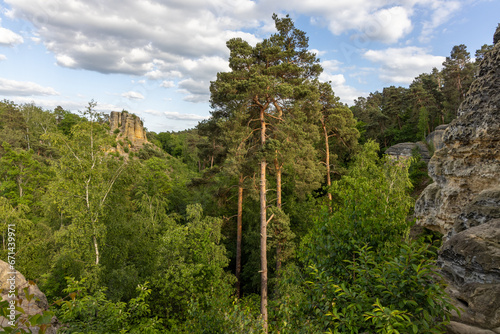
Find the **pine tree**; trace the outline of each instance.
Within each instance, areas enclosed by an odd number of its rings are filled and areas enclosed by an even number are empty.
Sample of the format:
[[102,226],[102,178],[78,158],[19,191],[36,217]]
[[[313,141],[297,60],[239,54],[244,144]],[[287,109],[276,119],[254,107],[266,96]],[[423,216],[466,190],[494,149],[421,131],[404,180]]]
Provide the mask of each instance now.
[[[295,117],[300,118],[307,109],[314,110],[315,99],[310,97],[315,91],[313,83],[322,70],[315,55],[308,51],[308,39],[303,31],[298,30],[288,16],[280,19],[277,15],[273,15],[277,33],[253,47],[241,38],[230,39],[227,43],[230,53],[229,65],[232,71],[217,74],[217,80],[211,83],[211,105],[230,112],[242,112],[245,116],[246,123],[252,130],[252,135],[258,135],[260,150],[259,156],[260,184],[259,188],[260,210],[261,294],[261,312],[267,333],[267,285],[268,277],[267,254],[267,227],[268,223],[266,194],[267,190],[267,169],[268,161],[276,162],[277,156],[276,143],[286,136],[284,131],[280,133],[277,129],[285,129],[288,125],[287,121]],[[277,175],[281,175],[280,163],[278,159]]]

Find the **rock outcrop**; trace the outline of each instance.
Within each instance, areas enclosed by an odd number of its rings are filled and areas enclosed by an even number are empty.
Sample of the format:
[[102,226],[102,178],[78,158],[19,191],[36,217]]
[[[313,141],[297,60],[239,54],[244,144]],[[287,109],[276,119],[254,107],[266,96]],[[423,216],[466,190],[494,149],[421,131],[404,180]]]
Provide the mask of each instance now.
[[427,163],[430,159],[430,153],[425,143],[421,142],[413,143],[408,142],[404,143],[400,143],[392,146],[388,148],[384,153],[396,159],[407,158],[411,158],[415,149],[420,155],[422,160]]
[[[120,112],[112,111],[109,118],[111,133],[118,133],[117,140],[125,140],[128,142],[129,148],[136,147],[141,147],[148,142],[147,139],[146,132],[144,128],[143,123],[140,118],[133,114],[131,114],[125,111]],[[119,132],[115,131],[119,128]]]
[[443,124],[436,127],[433,132],[430,133],[426,138],[426,142],[434,148],[434,150],[438,150],[444,147],[443,137],[444,133],[448,126],[448,124]]
[[400,143],[392,146],[387,149],[384,153],[396,159],[404,158],[408,158],[412,156],[414,149],[420,154],[422,160],[427,163],[429,162],[431,157],[431,153],[428,148],[428,145],[435,149],[433,150],[438,150],[444,147],[443,137],[444,133],[448,126],[448,124],[443,124],[436,127],[434,131],[432,132],[426,137],[425,142],[420,141],[415,143],[410,142]]
[[[15,282],[15,288],[17,288],[17,299],[20,304],[16,304],[23,309],[25,313],[24,318],[32,315],[39,314],[48,309],[49,305],[46,297],[35,284],[30,284],[21,273],[17,272],[15,274],[15,280],[11,280],[13,277],[12,271],[8,263],[0,260],[0,287],[2,300],[11,300],[9,297],[9,292],[11,287],[11,283]],[[58,326],[57,318],[53,317],[51,326],[46,329],[46,334],[55,334]],[[7,328],[11,325],[7,324],[10,320],[0,316],[0,328]],[[33,295],[31,300],[27,300],[25,288],[27,288],[28,295]],[[32,333],[38,333],[38,328],[30,328]]]
[[[443,233],[443,244],[437,260],[443,275],[449,282],[448,291],[456,306],[462,309],[461,316],[455,315],[452,324],[448,327],[449,333],[500,333],[500,47],[499,38],[495,37],[496,41],[493,50],[486,54],[480,65],[477,78],[472,84],[458,112],[458,118],[453,121],[443,133],[443,147],[435,152],[429,163],[429,174],[435,182],[426,188],[417,201],[415,209],[418,225]],[[500,36],[500,26],[494,35]]]

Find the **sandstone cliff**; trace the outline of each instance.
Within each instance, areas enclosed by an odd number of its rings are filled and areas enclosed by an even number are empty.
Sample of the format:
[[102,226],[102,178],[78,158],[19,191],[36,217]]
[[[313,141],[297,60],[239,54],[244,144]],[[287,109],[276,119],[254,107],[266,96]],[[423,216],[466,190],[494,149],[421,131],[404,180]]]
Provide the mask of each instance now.
[[450,284],[448,290],[456,305],[463,309],[461,316],[456,316],[449,329],[450,333],[500,333],[500,54],[500,26],[495,35],[495,44],[493,50],[487,54],[481,63],[477,77],[471,86],[464,101],[459,108],[459,117],[450,124],[443,134],[443,147],[435,152],[429,163],[429,174],[435,182],[426,188],[417,201],[415,209],[417,224],[444,234],[443,243],[438,260],[443,274]]
[[[111,133],[118,133],[117,140],[125,141],[129,148],[139,148],[149,141],[147,141],[146,132],[144,128],[143,123],[140,118],[133,114],[131,114],[125,111],[120,112],[112,111],[109,119],[110,123]],[[119,132],[116,130],[119,129]]]

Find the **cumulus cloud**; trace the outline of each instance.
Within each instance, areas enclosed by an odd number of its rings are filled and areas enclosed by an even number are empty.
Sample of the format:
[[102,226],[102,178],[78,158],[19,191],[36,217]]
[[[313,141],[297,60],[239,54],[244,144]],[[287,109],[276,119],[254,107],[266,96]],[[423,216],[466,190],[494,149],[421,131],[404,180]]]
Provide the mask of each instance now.
[[169,112],[167,111],[162,114],[168,119],[175,120],[194,121],[199,121],[204,120],[208,118],[208,116],[202,116],[194,114],[185,114],[177,112]]
[[145,76],[151,80],[176,78],[202,80],[207,84],[221,68],[221,62],[227,62],[228,51],[224,42],[233,37],[241,37],[252,42],[259,41],[257,37],[242,30],[257,28],[259,23],[255,1],[248,0],[214,0],[209,3],[199,0],[184,2],[178,1],[170,2],[142,0],[110,0],[96,5],[92,2],[77,0],[70,2],[62,2],[58,0],[7,0],[12,8],[10,16],[30,21],[35,26],[36,32],[50,52],[54,53],[58,65],[76,69],[85,69],[102,73],[118,73]]
[[0,61],[8,60],[7,59],[7,57],[5,55],[1,54],[0,55]]
[[[344,74],[339,74],[331,73],[338,70],[337,66],[324,66],[324,72],[320,76],[320,80],[324,82],[330,82],[335,95],[339,97],[341,102],[351,105],[353,104],[355,99],[364,94],[357,89],[351,86],[346,84],[346,80]],[[333,61],[328,64],[333,64],[340,65],[336,61]]]
[[[348,34],[355,38],[386,43],[398,42],[416,28],[412,20],[417,10],[424,10],[429,19],[424,23],[422,34],[429,37],[433,30],[448,19],[459,7],[459,0],[295,0],[257,1],[250,0],[172,1],[148,0],[109,0],[102,2],[79,0],[68,1],[52,0],[5,0],[11,7],[7,17],[24,19],[32,23],[35,28],[33,41],[42,41],[49,52],[53,53],[59,66],[76,69],[83,69],[104,73],[118,73],[138,76],[163,82],[179,80],[181,92],[186,94],[185,100],[196,102],[207,101],[209,81],[214,80],[217,72],[228,70],[227,59],[229,54],[225,43],[229,38],[240,37],[254,45],[270,32],[274,32],[274,26],[269,13],[280,12],[285,8],[292,13],[311,16],[314,24],[325,26],[334,34]],[[1,28],[8,32],[1,34],[0,44],[12,45],[24,42],[22,37],[7,29]],[[201,93],[202,83],[205,89]],[[315,50],[319,56],[321,51]]]
[[120,95],[128,99],[133,100],[141,100],[145,98],[141,93],[133,91],[130,91],[123,93]]
[[175,87],[175,83],[172,81],[163,81],[160,85],[161,87],[166,88],[170,88]]
[[440,68],[446,57],[430,55],[424,49],[417,47],[412,46],[403,48],[390,48],[383,50],[369,50],[364,53],[364,58],[380,65],[380,71],[379,78],[388,83],[392,82],[397,83],[407,84],[411,83],[416,76],[422,73],[430,72],[433,67]]
[[[14,32],[6,28],[4,28],[0,26],[0,46],[8,46],[10,47],[18,44],[22,44],[25,40],[21,36]],[[0,19],[0,23],[1,25],[1,21]]]
[[23,81],[18,81],[0,78],[0,95],[9,96],[29,96],[52,95],[59,95],[59,93],[54,89],[50,87],[44,87],[40,85],[33,82]]

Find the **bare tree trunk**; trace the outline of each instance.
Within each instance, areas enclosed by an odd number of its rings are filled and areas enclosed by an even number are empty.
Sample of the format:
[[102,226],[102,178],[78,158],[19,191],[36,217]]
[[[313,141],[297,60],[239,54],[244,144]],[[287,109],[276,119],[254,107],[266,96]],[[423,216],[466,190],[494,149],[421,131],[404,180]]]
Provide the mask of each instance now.
[[[268,302],[267,294],[268,290],[267,253],[267,215],[266,208],[267,204],[266,197],[266,169],[267,165],[266,158],[262,157],[260,164],[260,246],[261,268],[261,313],[264,324],[264,332],[268,334],[268,323],[267,300]],[[261,131],[261,142],[263,148],[266,141],[266,125],[264,115],[264,109],[261,109],[260,113]]]
[[93,237],[93,241],[95,250],[96,258],[96,265],[100,264],[99,263],[99,259],[100,257],[99,254],[99,250],[98,248],[97,239],[95,235]]
[[242,221],[243,199],[243,174],[240,174],[238,189],[238,201],[237,224],[237,234],[236,257],[236,269],[235,271],[237,280],[236,284],[237,296],[239,299],[241,296],[241,278],[240,280],[241,272],[241,265],[242,243]]

